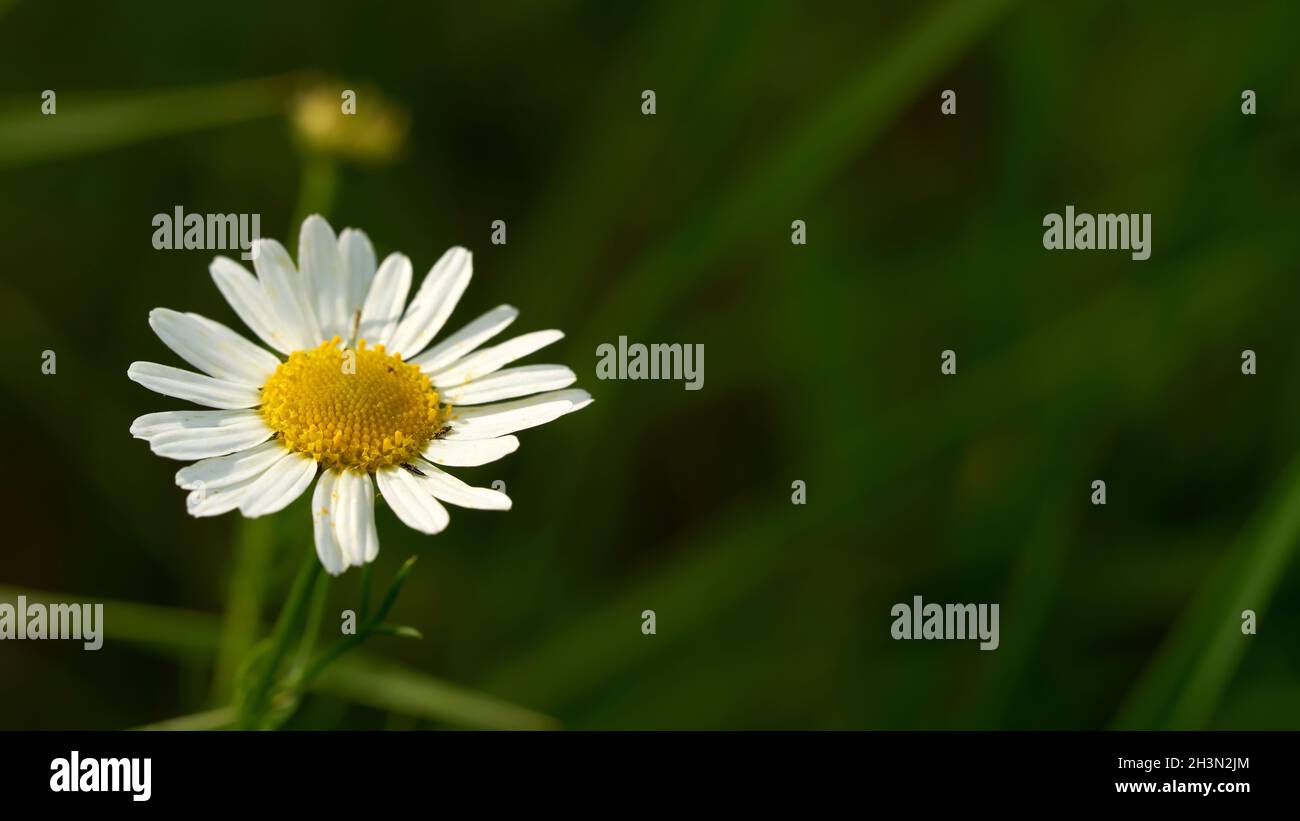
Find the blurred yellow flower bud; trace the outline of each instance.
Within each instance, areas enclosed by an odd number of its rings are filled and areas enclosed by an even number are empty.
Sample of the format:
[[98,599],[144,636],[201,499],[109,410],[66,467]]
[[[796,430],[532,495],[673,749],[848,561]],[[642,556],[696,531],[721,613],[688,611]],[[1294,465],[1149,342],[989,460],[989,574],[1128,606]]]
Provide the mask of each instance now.
[[388,100],[374,88],[366,86],[346,87],[341,83],[317,83],[298,93],[292,100],[290,116],[297,139],[310,150],[351,161],[377,163],[391,161],[399,155],[404,145],[409,127],[409,115],[401,106]]

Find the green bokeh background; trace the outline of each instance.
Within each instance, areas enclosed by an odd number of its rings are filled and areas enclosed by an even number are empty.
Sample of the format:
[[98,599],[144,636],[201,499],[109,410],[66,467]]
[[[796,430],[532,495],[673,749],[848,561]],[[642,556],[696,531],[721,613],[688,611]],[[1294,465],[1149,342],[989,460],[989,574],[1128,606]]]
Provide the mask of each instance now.
[[[369,728],[560,725],[573,728],[1300,728],[1300,344],[1295,329],[1300,99],[1295,3],[825,3],[750,3],[220,4],[0,2],[0,324],[5,470],[0,475],[0,602],[32,590],[70,601],[106,601],[107,644],[95,654],[70,641],[0,643],[0,728],[134,727],[221,707],[248,644],[268,630],[311,535],[306,497],[270,520],[188,519],[169,463],[126,432],[134,416],[180,406],[126,380],[131,360],[180,363],[150,332],[145,317],[157,305],[200,313],[243,329],[206,274],[212,251],[154,251],[151,220],[159,212],[252,212],[293,251],[304,162],[283,112],[289,92],[314,76],[379,88],[412,116],[406,154],[387,166],[341,165],[328,219],[367,230],[380,257],[400,249],[421,273],[453,243],[475,251],[475,278],[449,328],[505,301],[522,309],[514,331],[561,327],[569,336],[531,361],[567,362],[598,401],[588,410],[524,434],[516,455],[460,474],[478,485],[505,480],[515,508],[508,514],[458,510],[441,536],[414,534],[380,504],[378,584],[413,554],[420,557],[393,613],[424,639],[376,638],[329,673],[287,726]],[[973,642],[892,642],[889,608],[916,595],[935,602],[1000,602],[1001,649],[982,653]],[[1043,251],[1041,219],[1070,203],[1081,211],[1153,213],[1153,256]],[[595,379],[596,345],[619,338],[705,345],[705,387]],[[355,570],[332,583],[325,627],[360,597]],[[943,88],[958,90],[958,116],[939,115]],[[939,375],[941,350],[958,351],[958,376]],[[58,92],[58,115],[39,115],[41,90]],[[1088,503],[1093,479],[1108,481],[1108,504]],[[1244,608],[1259,612],[1258,635],[1240,634]],[[790,244],[791,220],[807,221],[808,245]],[[508,222],[508,245],[488,243],[494,219]],[[1244,348],[1258,352],[1258,376],[1239,372]],[[1258,92],[1258,115],[1239,112],[1244,88]],[[58,375],[40,374],[42,350],[56,350]],[[657,611],[657,636],[640,633],[642,610]],[[808,483],[807,505],[790,504],[792,481]],[[640,114],[645,88],[657,92],[657,115]]]

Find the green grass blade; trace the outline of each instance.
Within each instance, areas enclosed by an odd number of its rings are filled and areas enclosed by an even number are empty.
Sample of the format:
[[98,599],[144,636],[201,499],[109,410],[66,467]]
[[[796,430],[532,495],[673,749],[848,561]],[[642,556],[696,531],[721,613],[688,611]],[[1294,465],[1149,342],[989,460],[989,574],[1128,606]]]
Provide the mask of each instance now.
[[178,717],[141,726],[134,729],[142,731],[212,730],[225,729],[233,724],[237,716],[236,710],[232,707],[223,707]]
[[1253,637],[1241,634],[1241,611],[1251,609],[1262,616],[1296,549],[1300,536],[1300,457],[1291,463],[1271,500],[1224,561],[1220,570],[1212,574],[1126,700],[1112,726],[1121,729],[1147,729],[1162,725],[1171,729],[1202,729],[1211,717]]
[[396,663],[347,658],[341,659],[319,676],[312,689],[360,704],[466,728],[491,729],[553,729],[559,726],[555,719],[525,708],[456,686]]
[[[546,729],[558,727],[556,719],[442,680],[405,666],[361,655],[338,661],[319,677],[311,689],[355,703],[461,727],[492,729]],[[166,607],[100,599],[104,605],[103,628],[105,639],[135,643],[170,655],[209,658],[218,646],[221,619],[213,615]],[[71,594],[0,586],[0,600],[15,601],[20,594],[30,602],[62,602],[87,598]],[[148,725],[141,729],[201,729],[191,724],[218,720],[221,709]]]
[[39,95],[18,109],[12,105],[0,115],[0,167],[20,165],[101,151],[157,138],[275,115],[282,110],[292,84],[286,76],[107,97],[82,95],[72,90],[58,94],[56,114],[42,115]]
[[55,602],[90,601],[104,604],[102,631],[104,639],[141,644],[173,654],[188,657],[209,658],[217,645],[220,627],[218,618],[212,615],[174,608],[103,599],[97,596],[43,591],[0,585],[0,600],[15,601],[20,594],[30,602],[50,603]]
[[[630,326],[648,325],[697,280],[690,274],[708,266],[716,255],[748,234],[787,230],[790,224],[772,225],[767,210],[773,202],[803,203],[897,119],[907,102],[959,58],[1004,12],[1012,0],[964,0],[943,5],[928,13],[897,39],[895,47],[869,60],[822,105],[796,124],[740,184],[732,186],[683,220],[683,229],[647,257],[626,277],[626,286],[611,294],[608,304],[592,314],[596,316],[618,315]],[[664,277],[664,271],[678,271],[677,275]]]

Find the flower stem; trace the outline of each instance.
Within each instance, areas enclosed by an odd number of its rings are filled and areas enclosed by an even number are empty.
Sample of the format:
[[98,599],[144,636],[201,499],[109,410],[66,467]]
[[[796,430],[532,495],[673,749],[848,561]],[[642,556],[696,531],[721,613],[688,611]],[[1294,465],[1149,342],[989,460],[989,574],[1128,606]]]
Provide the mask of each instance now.
[[[417,558],[413,555],[402,565],[376,611],[372,616],[364,616],[357,632],[335,643],[325,650],[296,677],[291,686],[297,691],[305,690],[318,675],[340,656],[363,643],[373,635],[380,634],[400,635],[407,637],[420,637],[419,632],[409,628],[385,624],[384,620],[395,602]],[[363,610],[368,608],[370,574],[366,573],[364,581]],[[366,565],[366,571],[370,570],[371,565]]]
[[318,575],[313,590],[304,629],[287,678],[291,681],[297,677],[306,665],[315,648],[319,635],[329,588],[330,577],[326,575]]
[[244,729],[261,728],[268,709],[271,692],[278,673],[288,654],[291,643],[302,632],[306,619],[315,579],[321,567],[313,547],[308,553],[295,578],[289,595],[267,646],[256,650],[246,673],[249,681],[239,705],[239,726]]
[[300,689],[306,689],[316,677],[334,661],[348,651],[363,643],[369,637],[370,632],[364,628],[357,633],[332,645],[307,667],[296,685]]
[[366,563],[362,569],[361,594],[360,604],[358,612],[358,620],[364,624],[368,620],[373,572],[373,563]]
[[241,519],[237,527],[235,567],[231,575],[212,687],[213,706],[229,703],[241,665],[256,641],[262,615],[262,602],[275,541],[272,519]]
[[327,214],[333,202],[337,183],[337,169],[333,160],[317,152],[306,150],[302,158],[302,175],[293,223],[290,227],[290,235],[295,237],[303,220],[313,213]]

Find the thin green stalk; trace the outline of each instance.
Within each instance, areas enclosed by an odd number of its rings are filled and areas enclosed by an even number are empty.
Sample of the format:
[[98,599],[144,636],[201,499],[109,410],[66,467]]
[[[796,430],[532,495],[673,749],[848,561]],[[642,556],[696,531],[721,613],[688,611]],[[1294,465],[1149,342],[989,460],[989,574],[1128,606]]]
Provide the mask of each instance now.
[[294,689],[300,691],[308,687],[313,680],[334,661],[347,652],[363,643],[375,634],[384,634],[419,637],[418,631],[385,624],[384,620],[394,604],[417,557],[412,555],[400,568],[379,606],[372,617],[363,621],[356,633],[337,642],[321,654],[294,682]]
[[294,218],[289,230],[289,236],[296,235],[303,220],[308,216],[314,213],[324,214],[328,212],[332,204],[337,186],[337,167],[333,159],[318,152],[305,150],[302,159],[302,176]]
[[212,687],[213,704],[225,704],[229,702],[240,667],[255,643],[262,616],[262,598],[265,592],[267,575],[272,554],[272,520],[267,518],[240,519],[237,528],[235,563],[231,575]]
[[369,638],[369,630],[359,629],[357,633],[339,641],[327,648],[311,665],[307,667],[296,685],[298,689],[305,689],[333,662],[350,650],[360,645]]
[[291,641],[300,633],[307,617],[307,610],[316,576],[321,568],[314,549],[308,552],[299,570],[264,655],[255,656],[246,674],[252,678],[240,703],[240,725],[243,729],[260,727],[268,708],[269,697],[278,673],[288,654]]
[[296,679],[304,668],[316,646],[328,597],[330,577],[318,575],[312,597],[305,626],[289,675],[290,680]]
[[360,622],[365,623],[369,615],[369,611],[373,573],[373,563],[366,563],[362,570],[361,595],[360,606],[358,612],[358,618]]

